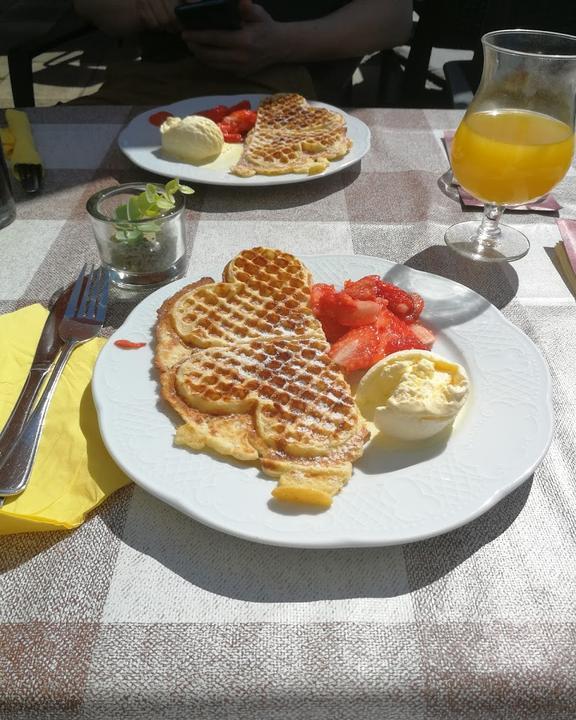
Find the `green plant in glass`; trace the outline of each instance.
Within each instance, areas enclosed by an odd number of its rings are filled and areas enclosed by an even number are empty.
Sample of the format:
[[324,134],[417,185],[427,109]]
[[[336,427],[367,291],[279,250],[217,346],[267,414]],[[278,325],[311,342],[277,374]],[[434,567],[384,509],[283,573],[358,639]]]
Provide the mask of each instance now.
[[[184,194],[193,194],[194,190],[188,186],[181,184],[177,178],[171,180],[162,187],[149,183],[142,193],[130,197],[127,203],[117,206],[115,210],[115,233],[112,239],[122,243],[133,245],[144,242],[155,244],[163,225],[153,220],[174,209],[175,205],[175,195],[178,191]],[[149,218],[150,222],[142,222]]]

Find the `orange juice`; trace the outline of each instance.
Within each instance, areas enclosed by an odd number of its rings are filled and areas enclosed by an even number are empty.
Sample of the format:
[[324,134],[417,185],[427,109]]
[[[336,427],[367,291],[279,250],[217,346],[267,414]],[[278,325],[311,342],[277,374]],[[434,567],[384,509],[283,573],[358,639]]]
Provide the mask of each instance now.
[[471,113],[465,116],[454,137],[451,155],[452,169],[459,184],[471,194],[486,203],[506,205],[518,205],[538,198],[549,192],[564,176],[570,165],[574,147],[574,134],[570,126],[549,116],[529,111],[504,109],[496,111]]

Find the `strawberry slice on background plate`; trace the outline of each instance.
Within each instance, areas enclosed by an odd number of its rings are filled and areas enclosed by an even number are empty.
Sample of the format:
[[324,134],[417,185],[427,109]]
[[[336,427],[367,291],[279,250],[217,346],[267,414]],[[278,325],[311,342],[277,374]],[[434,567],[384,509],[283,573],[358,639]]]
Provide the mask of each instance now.
[[173,117],[172,113],[165,111],[159,111],[149,116],[148,121],[153,125],[159,128],[168,117]]
[[226,128],[230,128],[230,132],[234,132],[242,134],[246,134],[255,125],[257,116],[256,111],[248,110],[237,110],[225,116],[223,120],[219,123],[222,129]]

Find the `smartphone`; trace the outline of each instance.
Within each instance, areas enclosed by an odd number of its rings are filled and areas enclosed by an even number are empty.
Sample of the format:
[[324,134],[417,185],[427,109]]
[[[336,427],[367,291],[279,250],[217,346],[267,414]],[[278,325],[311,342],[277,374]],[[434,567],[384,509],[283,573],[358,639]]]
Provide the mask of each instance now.
[[241,28],[241,23],[238,8],[238,0],[198,0],[197,2],[180,4],[175,7],[175,13],[182,26],[191,30],[206,30],[210,29],[225,30],[235,30]]

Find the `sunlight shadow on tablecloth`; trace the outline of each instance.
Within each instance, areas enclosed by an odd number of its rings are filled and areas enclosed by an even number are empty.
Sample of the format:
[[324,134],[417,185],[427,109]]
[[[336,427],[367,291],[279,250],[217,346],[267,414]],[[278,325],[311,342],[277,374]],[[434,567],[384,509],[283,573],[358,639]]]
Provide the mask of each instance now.
[[[521,511],[527,501],[532,483],[530,479],[481,517],[464,527],[440,537],[406,546],[329,550],[306,550],[268,546],[242,540],[208,528],[182,514],[139,489],[135,489],[121,537],[122,541],[139,553],[151,557],[170,571],[198,587],[218,595],[255,603],[293,602],[300,603],[348,598],[383,598],[400,596],[432,583],[451,571],[485,545],[504,533]],[[409,553],[411,571],[407,575],[404,558]],[[439,542],[442,547],[450,547],[454,551],[438,553]]]

